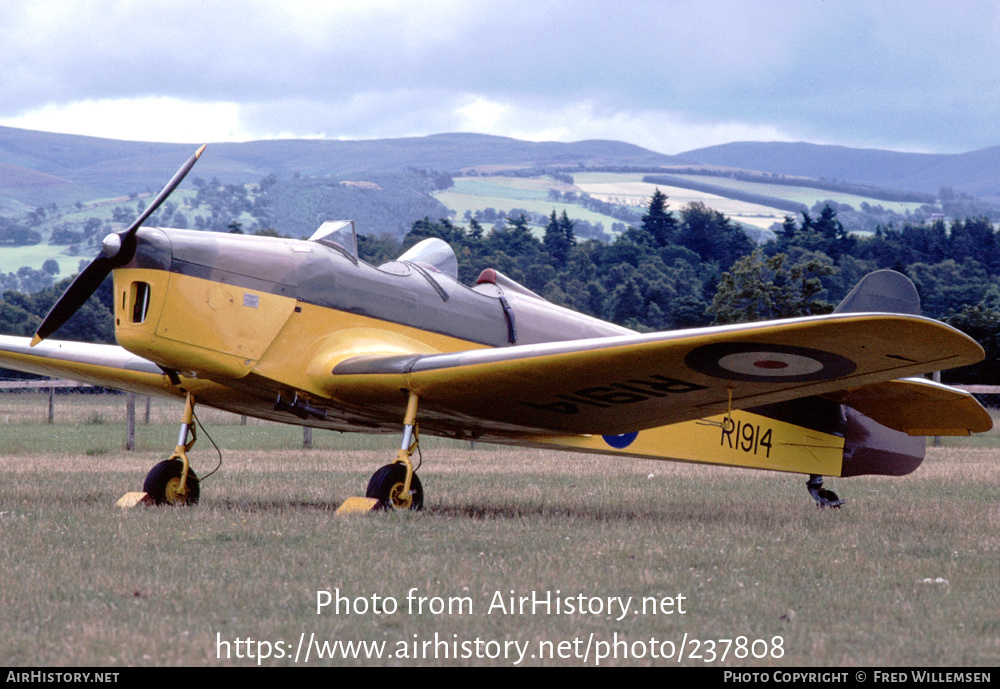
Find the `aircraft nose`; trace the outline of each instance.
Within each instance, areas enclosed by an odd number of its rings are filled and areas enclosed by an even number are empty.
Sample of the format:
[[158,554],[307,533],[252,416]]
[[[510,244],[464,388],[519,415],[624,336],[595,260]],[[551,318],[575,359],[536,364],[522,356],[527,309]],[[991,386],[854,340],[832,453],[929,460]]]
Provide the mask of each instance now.
[[[168,270],[172,260],[172,244],[169,234],[169,230],[153,227],[141,227],[136,234],[136,249],[132,260],[128,263],[128,267],[137,268],[147,268]],[[111,240],[110,235],[105,241]]]

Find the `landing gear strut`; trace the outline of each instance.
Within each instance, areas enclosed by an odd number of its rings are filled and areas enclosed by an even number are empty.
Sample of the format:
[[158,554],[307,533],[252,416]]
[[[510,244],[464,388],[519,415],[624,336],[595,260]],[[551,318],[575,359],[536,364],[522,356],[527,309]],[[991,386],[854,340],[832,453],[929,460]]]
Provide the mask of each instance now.
[[421,483],[413,469],[411,457],[418,447],[419,433],[416,417],[418,398],[415,393],[410,392],[404,422],[403,440],[395,461],[380,468],[370,479],[365,496],[378,500],[377,509],[402,509],[421,510],[423,506],[423,492]]
[[198,478],[190,468],[187,453],[197,441],[195,428],[192,422],[195,402],[193,395],[188,392],[177,446],[169,459],[159,463],[147,474],[143,488],[151,502],[155,504],[192,505],[198,502],[200,495],[200,486]]
[[811,475],[806,484],[810,494],[816,502],[818,507],[823,508],[827,507],[838,508],[844,504],[845,500],[839,498],[835,492],[823,488],[824,477],[820,475]]

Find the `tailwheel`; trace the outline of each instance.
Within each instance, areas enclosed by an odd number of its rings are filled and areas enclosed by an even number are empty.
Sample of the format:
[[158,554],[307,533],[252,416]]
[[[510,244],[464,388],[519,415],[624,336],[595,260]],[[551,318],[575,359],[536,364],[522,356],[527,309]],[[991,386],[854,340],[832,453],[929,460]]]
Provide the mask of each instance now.
[[378,499],[380,509],[400,509],[421,510],[423,506],[423,492],[421,483],[415,472],[412,474],[409,492],[405,491],[407,468],[403,463],[393,463],[384,466],[374,473],[369,482],[366,493],[366,497]]
[[159,462],[147,475],[144,483],[143,489],[154,503],[159,505],[166,504],[178,506],[193,505],[198,502],[200,495],[200,483],[193,470],[189,468],[184,487],[181,486],[181,478],[183,471],[183,463],[175,458]]
[[840,498],[836,493],[830,490],[823,488],[823,476],[817,475],[811,475],[807,483],[807,488],[810,494],[816,502],[818,507],[823,508],[829,507],[834,508],[840,508],[846,501]]

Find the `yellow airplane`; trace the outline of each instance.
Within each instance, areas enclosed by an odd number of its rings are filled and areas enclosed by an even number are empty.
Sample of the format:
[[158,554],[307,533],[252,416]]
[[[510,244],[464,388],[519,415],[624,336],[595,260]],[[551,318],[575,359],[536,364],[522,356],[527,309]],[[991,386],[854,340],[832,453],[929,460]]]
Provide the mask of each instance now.
[[[424,493],[411,461],[421,432],[458,439],[808,474],[807,488],[819,506],[839,506],[843,501],[823,486],[823,477],[911,473],[923,460],[926,435],[964,435],[991,429],[991,417],[968,393],[914,376],[979,362],[985,353],[975,341],[947,325],[919,316],[919,299],[910,280],[889,270],[868,275],[830,315],[758,323],[641,334],[555,305],[498,272],[486,269],[473,287],[459,283],[453,249],[440,239],[426,239],[393,261],[377,267],[359,260],[353,222],[327,222],[307,241],[147,227],[142,225],[181,181],[204,150],[204,146],[186,162],[132,226],[104,238],[102,251],[54,305],[33,339],[0,336],[0,366],[186,401],[174,455],[153,467],[143,484],[147,502],[178,504],[197,503],[201,487],[186,455],[195,441],[192,419],[196,403],[258,418],[341,431],[403,434],[395,460],[373,473],[365,498],[349,498],[343,509],[422,508]],[[114,276],[116,346],[45,340],[81,306],[109,273]]]

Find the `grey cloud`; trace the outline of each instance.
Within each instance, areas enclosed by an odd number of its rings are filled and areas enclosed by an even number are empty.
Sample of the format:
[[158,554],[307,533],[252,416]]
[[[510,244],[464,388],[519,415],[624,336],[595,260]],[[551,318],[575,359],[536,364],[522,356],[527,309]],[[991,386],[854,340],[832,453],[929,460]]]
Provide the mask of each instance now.
[[328,136],[388,136],[437,131],[458,121],[452,110],[473,94],[504,102],[537,104],[539,117],[575,102],[589,102],[604,110],[661,111],[708,124],[736,121],[798,133],[810,140],[948,150],[975,148],[1000,143],[1000,79],[994,74],[1000,53],[996,39],[1000,13],[993,3],[965,3],[961,9],[932,2],[716,2],[576,1],[357,3],[338,7],[318,2],[314,13],[292,14],[284,2],[57,3],[51,7],[37,1],[0,5],[0,115],[9,116],[47,104],[86,99],[166,96],[197,101],[244,102],[246,122],[302,134],[333,128]]

